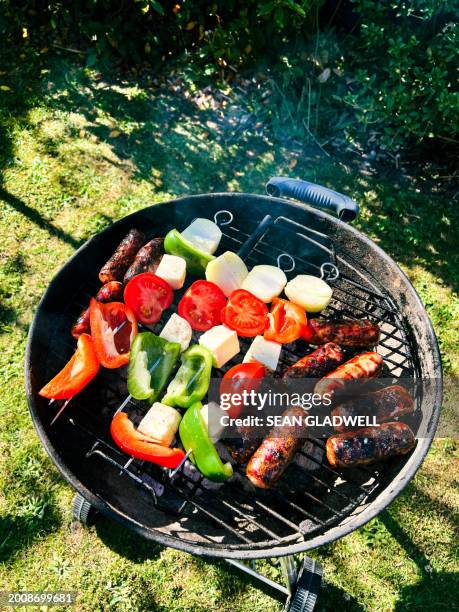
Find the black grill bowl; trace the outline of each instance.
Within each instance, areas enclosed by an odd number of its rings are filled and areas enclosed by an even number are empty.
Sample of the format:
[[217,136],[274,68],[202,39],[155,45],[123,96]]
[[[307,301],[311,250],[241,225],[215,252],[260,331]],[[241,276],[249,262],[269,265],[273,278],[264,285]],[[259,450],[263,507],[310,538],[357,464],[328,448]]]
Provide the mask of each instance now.
[[[219,557],[248,559],[291,554],[320,546],[348,534],[378,514],[399,494],[416,472],[428,450],[435,430],[442,399],[442,379],[439,349],[431,323],[413,287],[401,270],[376,244],[344,222],[308,206],[273,197],[227,193],[186,197],[147,208],[118,221],[83,245],[53,279],[39,305],[29,333],[25,363],[25,381],[31,416],[43,445],[66,480],[102,513],[114,518],[146,538],[191,553]],[[67,362],[75,347],[69,328],[98,286],[98,271],[130,228],[140,227],[150,239],[175,227],[182,229],[196,217],[212,218],[218,210],[231,211],[234,220],[225,227],[221,250],[237,250],[268,213],[274,218],[281,216],[328,236],[333,243],[340,275],[334,286],[334,298],[326,314],[340,313],[348,316],[373,318],[382,325],[382,337],[378,349],[392,374],[426,381],[421,399],[424,434],[411,454],[376,465],[345,471],[330,470],[323,455],[323,441],[308,441],[294,464],[274,491],[257,491],[241,476],[217,490],[209,490],[200,479],[192,486],[186,474],[170,483],[161,469],[135,461],[122,471],[128,458],[115,449],[108,433],[111,416],[126,394],[125,380],[118,371],[104,371],[75,399],[51,428],[50,423],[58,409],[36,393]],[[248,255],[248,263],[275,263],[279,252],[297,254],[302,242],[294,233],[286,233],[281,248],[269,239],[261,240]],[[305,353],[306,345],[285,351],[284,364],[293,362]],[[299,259],[294,274],[308,272]],[[135,419],[137,407],[130,413]]]

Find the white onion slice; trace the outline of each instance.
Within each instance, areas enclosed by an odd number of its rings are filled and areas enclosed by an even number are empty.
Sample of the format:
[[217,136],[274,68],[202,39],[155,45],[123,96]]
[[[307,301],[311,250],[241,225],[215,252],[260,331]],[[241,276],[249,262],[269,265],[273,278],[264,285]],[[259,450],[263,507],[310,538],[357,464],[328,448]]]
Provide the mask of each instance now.
[[212,254],[216,251],[220,242],[222,235],[220,228],[211,220],[202,218],[197,218],[181,233],[182,237],[189,241],[197,248],[205,253]]
[[242,283],[248,274],[248,270],[242,259],[236,253],[227,251],[208,263],[206,269],[206,279],[218,285],[225,295],[228,296],[235,290],[241,287]]
[[287,280],[285,273],[280,269],[271,265],[256,265],[249,273],[242,284],[242,288],[248,291],[266,303],[271,302],[273,298],[279,295],[285,287]]
[[285,288],[285,293],[289,299],[291,301],[305,309],[305,311],[312,313],[316,313],[321,311],[326,308],[330,301],[332,296],[333,290],[326,282],[319,278],[309,275],[299,275],[288,282]]

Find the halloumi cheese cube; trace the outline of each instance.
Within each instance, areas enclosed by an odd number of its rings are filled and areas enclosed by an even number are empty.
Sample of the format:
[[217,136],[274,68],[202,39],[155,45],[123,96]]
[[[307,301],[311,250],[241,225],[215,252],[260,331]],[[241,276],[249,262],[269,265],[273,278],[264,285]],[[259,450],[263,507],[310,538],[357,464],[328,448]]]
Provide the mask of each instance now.
[[275,342],[266,340],[263,336],[256,336],[253,341],[243,360],[243,363],[248,363],[254,361],[256,361],[264,365],[274,371],[277,367],[282,346]]
[[158,443],[165,446],[169,446],[174,438],[181,420],[181,415],[176,409],[156,401],[145,415],[138,426],[138,431]]
[[165,339],[170,342],[176,342],[180,344],[182,352],[186,350],[191,342],[192,334],[192,330],[191,326],[187,320],[175,313],[172,314],[159,335],[160,337]]
[[156,275],[164,280],[175,290],[182,288],[186,277],[186,261],[181,257],[174,255],[164,254],[155,273]]
[[231,330],[223,325],[218,325],[205,332],[199,339],[199,344],[207,348],[213,354],[213,363],[214,367],[219,368],[221,367],[236,355],[240,350],[239,340],[235,331]]

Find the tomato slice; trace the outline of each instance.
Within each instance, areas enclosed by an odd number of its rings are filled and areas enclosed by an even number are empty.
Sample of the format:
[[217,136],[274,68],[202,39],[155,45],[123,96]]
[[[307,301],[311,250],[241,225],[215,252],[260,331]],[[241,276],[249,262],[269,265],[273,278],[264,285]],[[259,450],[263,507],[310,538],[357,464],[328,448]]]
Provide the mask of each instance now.
[[[223,377],[220,386],[220,395],[224,394],[235,394],[242,395],[244,391],[250,392],[252,390],[257,391],[260,387],[263,378],[265,374],[265,368],[261,363],[254,361],[255,362],[237,364],[228,370]],[[237,418],[241,412],[243,406],[236,404],[232,404],[228,411],[229,418]],[[229,401],[231,402],[231,397]]]
[[[130,348],[132,342],[138,331],[137,323],[133,311],[126,305],[119,302],[103,303],[99,302],[92,298],[90,302],[90,326],[95,350],[101,365],[109,369],[115,369],[127,364],[129,362]],[[124,324],[119,330],[117,329]]]
[[282,344],[293,342],[301,337],[307,328],[307,318],[304,309],[298,305],[287,300],[275,297],[272,302],[271,311],[268,316],[269,320],[269,327],[264,334],[265,339],[277,342]]
[[235,330],[239,336],[246,337],[253,337],[263,333],[266,328],[268,321],[268,310],[266,304],[249,292],[243,289],[237,289],[230,294],[228,302],[222,313],[222,323],[231,329]]
[[127,284],[124,291],[124,301],[132,310],[137,320],[141,323],[147,325],[156,323],[160,318],[164,309],[168,308],[171,304],[173,300],[173,291],[169,284],[163,279],[151,273],[147,272],[135,276]]
[[206,331],[211,328],[220,323],[222,310],[226,304],[226,298],[223,292],[217,285],[209,281],[199,280],[193,283],[187,290],[180,301],[178,307],[178,314],[187,320],[193,329],[197,331]]
[[92,339],[90,335],[83,333],[78,339],[77,350],[63,369],[49,382],[38,392],[42,396],[51,399],[70,399],[82,390],[96,375],[100,366]]

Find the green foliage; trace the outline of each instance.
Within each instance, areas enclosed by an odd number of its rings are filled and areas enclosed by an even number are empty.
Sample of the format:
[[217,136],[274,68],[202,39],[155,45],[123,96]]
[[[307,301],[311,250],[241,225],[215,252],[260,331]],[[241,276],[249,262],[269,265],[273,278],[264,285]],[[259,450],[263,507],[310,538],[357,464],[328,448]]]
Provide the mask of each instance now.
[[[41,51],[51,44],[83,53],[88,68],[114,60],[131,67],[158,66],[184,53],[204,77],[222,73],[228,78],[243,67],[266,65],[269,88],[261,108],[276,128],[288,128],[304,142],[329,140],[331,133],[343,133],[347,141],[357,141],[365,147],[379,145],[393,154],[401,148],[435,139],[454,145],[458,130],[459,96],[454,87],[458,42],[458,25],[454,18],[456,0],[432,0],[377,2],[370,0],[350,0],[359,22],[347,36],[317,30],[318,11],[324,0],[249,0],[243,3],[233,0],[121,0],[115,4],[109,0],[79,0],[72,2],[61,0],[7,0],[0,5],[0,32],[3,42],[18,47],[35,47]],[[335,18],[334,26],[342,26]]]
[[459,98],[455,83],[459,41],[459,28],[454,19],[454,2],[446,2],[439,0],[420,0],[413,2],[394,0],[389,4],[370,0],[352,0],[361,19],[360,36],[354,38],[350,60],[355,68],[355,80],[344,97],[344,102],[354,108],[357,121],[361,128],[379,132],[380,139],[386,147],[393,150],[411,140],[419,142],[431,137],[448,141],[458,132]]
[[215,69],[229,65],[238,66],[269,52],[275,44],[308,26],[310,12],[320,4],[320,0],[251,0],[241,3],[236,0],[218,1],[201,0],[169,2],[165,0],[122,0],[115,4],[109,0],[81,0],[70,2],[55,0],[45,4],[39,0],[15,2],[8,0],[3,7],[10,24],[4,31],[13,34],[16,42],[37,38],[50,37],[56,44],[71,45],[88,50],[87,61],[89,68],[99,59],[109,59],[117,57],[132,65],[146,61],[158,63],[184,51],[191,52],[199,49],[199,57]]
[[271,100],[267,113],[278,132],[288,130],[305,143],[328,142],[335,137],[340,144],[345,141],[362,149],[382,149],[394,156],[400,149],[436,141],[446,145],[456,144],[459,125],[459,95],[455,84],[459,42],[458,37],[458,24],[453,21],[453,3],[436,0],[420,0],[415,3],[393,0],[390,4],[368,0],[352,0],[358,23],[350,34],[344,35],[338,31],[322,30],[313,38],[286,44],[275,60],[265,67],[269,77],[263,95]]

